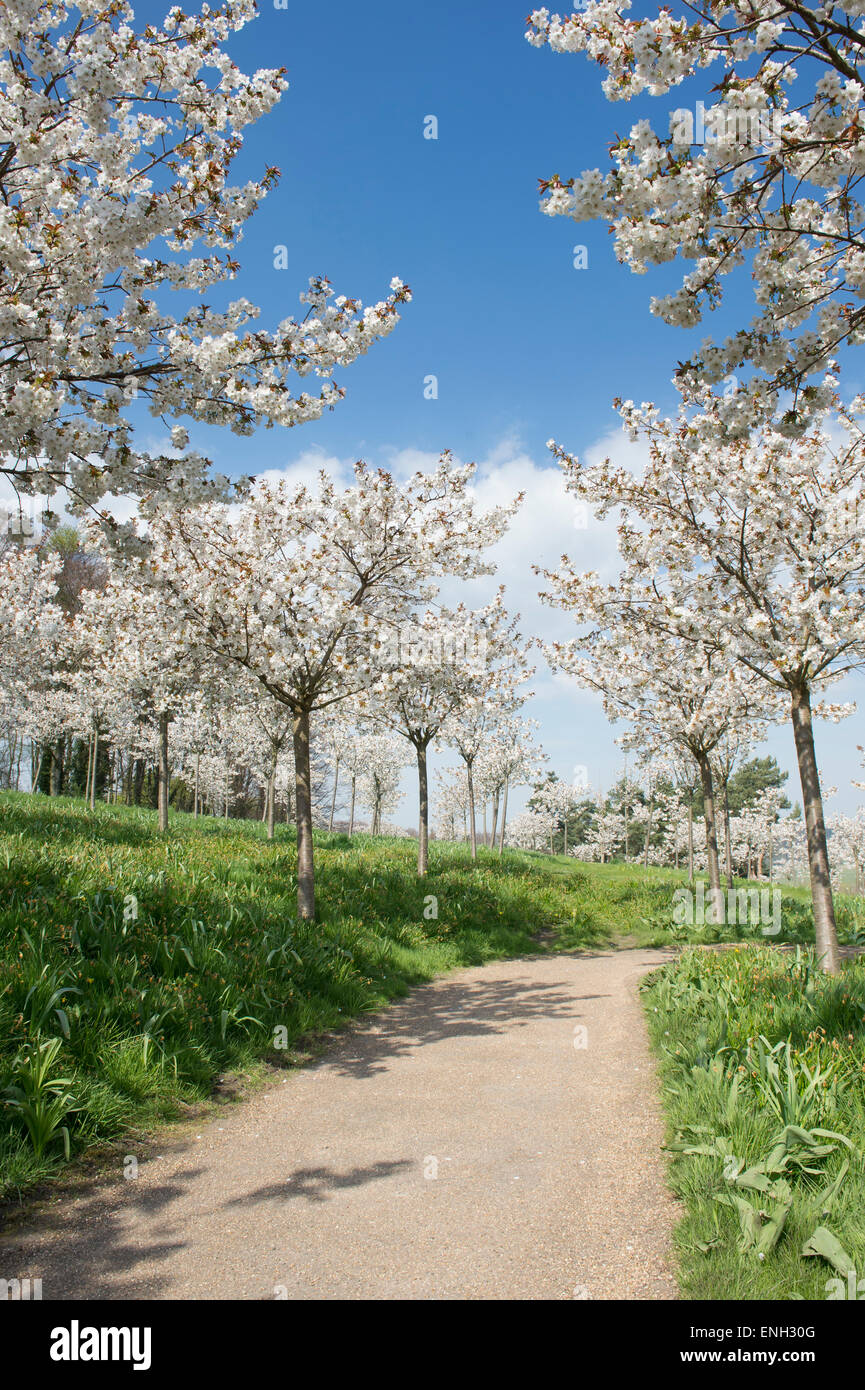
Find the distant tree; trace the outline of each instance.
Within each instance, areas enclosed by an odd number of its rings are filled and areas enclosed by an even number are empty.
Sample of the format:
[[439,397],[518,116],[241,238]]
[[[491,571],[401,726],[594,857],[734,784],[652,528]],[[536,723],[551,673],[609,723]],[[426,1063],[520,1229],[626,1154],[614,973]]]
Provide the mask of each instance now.
[[51,530],[43,546],[44,551],[60,556],[61,564],[56,576],[57,602],[65,612],[74,615],[81,610],[81,594],[83,590],[104,590],[108,580],[108,568],[103,558],[87,548],[86,543],[76,527],[66,524]]
[[[780,790],[790,775],[781,769],[773,756],[761,757],[756,757],[746,762],[731,775],[728,788],[729,807],[731,815],[738,815],[745,807],[757,803],[765,792],[771,790]],[[785,795],[780,803],[781,809],[787,809],[791,803]]]

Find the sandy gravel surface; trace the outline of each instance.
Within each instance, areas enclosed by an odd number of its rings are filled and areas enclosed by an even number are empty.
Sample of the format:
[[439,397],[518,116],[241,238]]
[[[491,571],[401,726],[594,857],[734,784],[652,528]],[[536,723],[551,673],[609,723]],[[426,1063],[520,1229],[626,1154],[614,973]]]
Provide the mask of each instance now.
[[677,1296],[669,1265],[670,1232],[677,1210],[665,1187],[656,1083],[637,991],[639,976],[668,957],[660,951],[627,950],[613,953],[528,958],[459,971],[423,988],[338,1040],[316,1061],[180,1137],[169,1137],[133,1180],[105,1178],[81,1196],[49,1204],[25,1226],[0,1239],[0,1273],[43,1278],[43,1298],[252,1299],[665,1299]]

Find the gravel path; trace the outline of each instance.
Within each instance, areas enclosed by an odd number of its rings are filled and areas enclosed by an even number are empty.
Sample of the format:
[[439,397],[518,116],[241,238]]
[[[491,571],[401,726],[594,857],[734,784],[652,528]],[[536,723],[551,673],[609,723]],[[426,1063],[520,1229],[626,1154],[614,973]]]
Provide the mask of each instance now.
[[665,1299],[677,1296],[667,1259],[676,1206],[665,1188],[656,1082],[636,988],[641,974],[667,957],[661,951],[627,950],[613,953],[525,958],[459,971],[423,988],[336,1041],[319,1060],[160,1146],[160,1156],[142,1162],[137,1180],[105,1177],[80,1196],[54,1201],[0,1241],[0,1274],[43,1278],[43,1298],[378,1299]]

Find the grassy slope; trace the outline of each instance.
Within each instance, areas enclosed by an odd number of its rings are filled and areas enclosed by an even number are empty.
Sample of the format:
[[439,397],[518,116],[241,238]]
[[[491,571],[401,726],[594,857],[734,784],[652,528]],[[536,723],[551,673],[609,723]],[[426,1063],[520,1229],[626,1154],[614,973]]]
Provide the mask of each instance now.
[[[709,923],[678,926],[673,921],[673,893],[688,886],[686,871],[651,866],[647,869],[630,864],[576,863],[573,859],[532,853],[522,857],[543,866],[547,874],[570,882],[570,919],[562,927],[561,942],[567,947],[572,932],[572,944],[579,947],[585,934],[635,946],[659,946],[720,943],[762,938],[760,926],[714,925]],[[814,942],[814,929],[808,888],[785,885],[781,886],[781,930],[774,942],[807,945]],[[840,895],[835,901],[841,944],[865,942],[865,900]],[[735,886],[752,893],[759,886],[740,879]],[[759,890],[765,892],[768,886],[761,882]]]
[[[838,981],[812,970],[809,951],[787,952],[757,944],[718,953],[690,951],[653,975],[644,986],[650,1030],[659,1055],[670,1142],[710,1152],[673,1154],[671,1181],[687,1212],[677,1232],[682,1292],[691,1299],[826,1299],[828,1282],[840,1273],[823,1258],[803,1257],[802,1248],[820,1225],[834,1235],[862,1278],[865,1264],[865,960],[848,963]],[[766,1160],[787,1123],[833,1131],[852,1141],[855,1153],[835,1139],[816,1138],[832,1150],[822,1155],[794,1137],[785,1171],[765,1174],[775,1190],[761,1191],[736,1179]],[[777,1244],[762,1252],[744,1233],[752,1217],[720,1198],[737,1198],[770,1215],[792,1198]],[[766,1048],[790,1041],[789,1058],[784,1046],[767,1062]],[[758,1236],[768,1237],[765,1218],[759,1217]],[[826,1192],[840,1176],[837,1195]]]

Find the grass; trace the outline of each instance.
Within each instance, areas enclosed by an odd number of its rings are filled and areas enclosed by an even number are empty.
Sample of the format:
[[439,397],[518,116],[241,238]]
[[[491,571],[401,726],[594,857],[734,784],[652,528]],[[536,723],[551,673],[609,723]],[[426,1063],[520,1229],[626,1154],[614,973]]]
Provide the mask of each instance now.
[[686,1211],[676,1235],[683,1296],[699,1300],[814,1300],[845,1296],[849,1268],[865,1278],[865,960],[850,961],[838,979],[817,972],[810,949],[782,952],[762,944],[716,952],[688,950],[646,980],[644,994],[650,1032],[659,1056],[671,1151],[671,1182]]
[[169,835],[160,837],[151,810],[99,806],[92,814],[82,801],[8,793],[0,796],[0,1100],[0,1195],[13,1196],[59,1172],[67,1158],[137,1127],[151,1127],[208,1098],[223,1072],[250,1072],[268,1061],[285,1065],[301,1041],[335,1028],[451,968],[542,949],[535,936],[543,928],[565,933],[568,946],[603,944],[609,936],[600,923],[584,922],[573,906],[581,885],[532,855],[483,851],[473,868],[463,846],[433,844],[429,878],[418,882],[412,841],[316,833],[318,919],[314,925],[296,920],[296,857],[293,829],[281,826],[272,845],[258,823],[172,815]]
[[[559,938],[561,947],[579,946],[587,932],[592,939],[605,939],[621,945],[648,947],[695,944],[713,944],[762,939],[762,922],[694,923],[677,925],[674,919],[674,893],[688,888],[686,871],[619,863],[606,864],[576,863],[572,858],[531,853],[523,857],[543,865],[547,874],[570,882],[570,920],[562,924]],[[771,939],[778,944],[813,944],[816,937],[808,888],[776,884],[780,897],[780,932]],[[835,903],[841,944],[865,944],[865,898],[838,894]],[[737,880],[736,889],[744,892],[766,891],[770,885]]]

